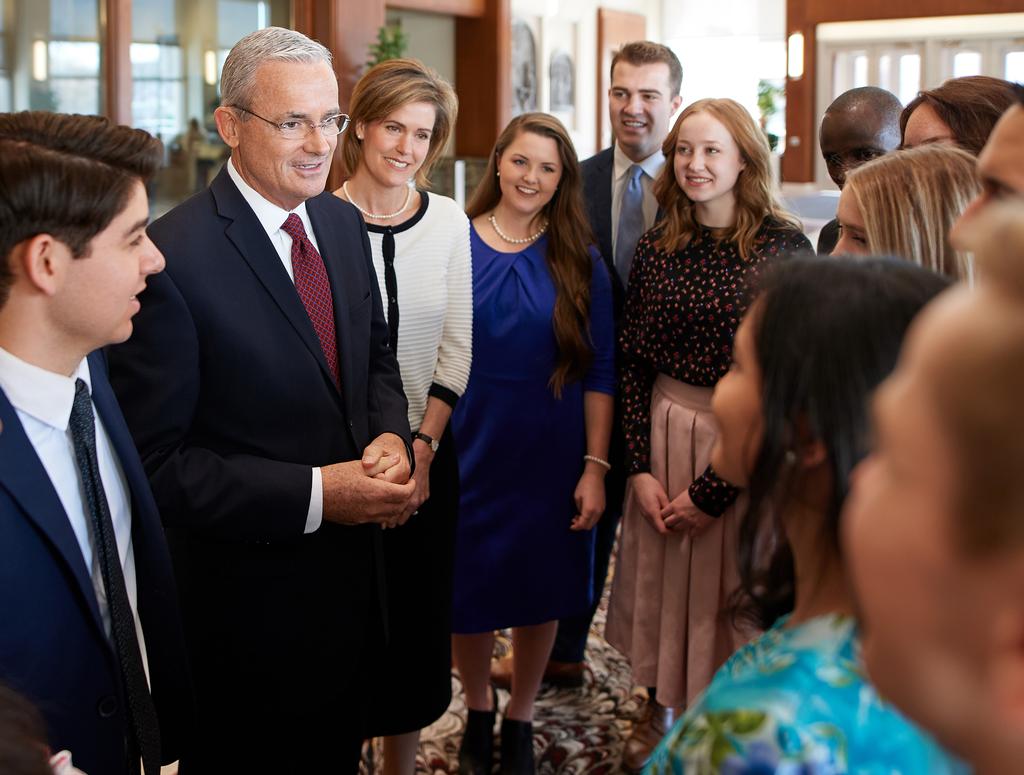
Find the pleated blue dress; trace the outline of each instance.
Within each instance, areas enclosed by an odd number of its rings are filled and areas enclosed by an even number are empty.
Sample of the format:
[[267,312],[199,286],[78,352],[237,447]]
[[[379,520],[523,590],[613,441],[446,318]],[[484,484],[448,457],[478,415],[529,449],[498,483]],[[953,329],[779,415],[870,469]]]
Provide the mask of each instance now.
[[545,261],[546,236],[517,252],[499,252],[485,244],[473,227],[471,234],[474,303],[473,364],[468,387],[456,406],[452,423],[462,485],[455,554],[453,632],[466,634],[538,624],[583,612],[590,605],[593,567],[593,532],[569,530],[576,511],[573,495],[583,470],[586,447],[583,399],[585,390],[614,394],[614,328],[610,280],[599,256],[593,255],[590,329],[594,358],[583,380],[567,385],[558,399],[549,386],[558,353],[553,327],[555,289]]

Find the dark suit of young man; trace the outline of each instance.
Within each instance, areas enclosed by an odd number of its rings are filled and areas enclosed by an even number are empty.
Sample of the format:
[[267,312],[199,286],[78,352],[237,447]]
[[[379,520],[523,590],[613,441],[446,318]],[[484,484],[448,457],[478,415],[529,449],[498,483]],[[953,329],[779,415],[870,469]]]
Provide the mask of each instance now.
[[[583,615],[561,620],[551,658],[554,663],[576,664],[582,661],[588,631],[603,591],[625,496],[626,477],[624,471],[624,457],[625,445],[618,409],[613,422],[609,451],[610,470],[605,478],[606,510],[595,528],[594,594],[591,609]],[[600,251],[612,281],[614,319],[617,330],[621,321],[625,299],[626,287],[615,265],[612,231],[615,150],[612,146],[581,163],[587,213]]]
[[[653,195],[653,184],[663,162],[660,146],[668,131],[670,117],[682,102],[678,94],[681,71],[678,61],[669,49],[649,42],[628,43],[613,59],[609,96],[609,116],[616,144],[581,163],[585,200],[591,226],[612,281],[616,328],[621,321],[635,240],[656,221],[657,205]],[[585,644],[590,625],[604,589],[607,571],[625,496],[626,479],[623,462],[625,443],[617,410],[608,451],[611,468],[606,477],[606,511],[596,527],[593,606],[586,614],[561,621],[546,675],[550,682],[578,686],[582,681]],[[633,206],[633,217],[621,220],[628,201]],[[632,177],[636,196],[629,195]]]
[[[75,765],[86,773],[126,773],[124,731],[127,701],[113,646],[105,631],[92,581],[62,502],[6,393],[0,388],[0,539],[0,606],[5,624],[0,630],[0,679],[32,701],[45,717],[51,748],[71,750]],[[132,518],[131,533],[137,579],[139,615],[143,625],[152,693],[159,717],[165,762],[179,758],[182,727],[191,712],[191,695],[175,585],[163,531],[142,465],[106,377],[102,356],[96,352],[88,358],[93,402],[123,471],[130,494]]]
[[46,722],[46,739],[23,744],[69,751],[81,771],[115,775],[158,774],[161,764],[189,757],[193,703],[171,560],[146,475],[107,378],[101,347],[128,338],[147,277],[162,270],[164,259],[145,234],[149,206],[144,185],[162,163],[161,144],[144,131],[113,125],[101,117],[39,112],[0,114],[0,625],[0,680],[34,704]]

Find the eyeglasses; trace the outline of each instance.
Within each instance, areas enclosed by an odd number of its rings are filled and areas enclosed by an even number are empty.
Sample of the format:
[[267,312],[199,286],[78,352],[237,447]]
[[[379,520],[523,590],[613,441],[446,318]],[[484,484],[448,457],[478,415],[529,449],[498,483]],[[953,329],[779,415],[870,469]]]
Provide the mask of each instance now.
[[344,132],[350,122],[350,117],[346,114],[340,113],[318,122],[301,119],[292,119],[279,123],[263,117],[248,109],[237,106],[230,106],[235,109],[253,116],[276,128],[284,138],[293,140],[304,139],[312,133],[317,127],[324,137],[334,137]]

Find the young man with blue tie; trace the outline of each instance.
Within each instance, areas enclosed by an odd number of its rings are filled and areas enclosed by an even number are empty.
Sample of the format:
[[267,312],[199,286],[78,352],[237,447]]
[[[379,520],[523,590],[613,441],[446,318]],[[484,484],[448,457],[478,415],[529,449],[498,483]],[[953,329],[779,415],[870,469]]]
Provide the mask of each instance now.
[[114,125],[99,117],[30,112],[0,115],[0,622],[0,679],[34,703],[45,717],[50,748],[70,750],[80,770],[96,773],[159,775],[160,765],[180,757],[192,709],[184,645],[169,554],[148,482],[107,378],[101,347],[128,339],[147,277],[164,269],[164,257],[147,237],[148,207],[145,184],[161,164],[161,143],[143,131]]

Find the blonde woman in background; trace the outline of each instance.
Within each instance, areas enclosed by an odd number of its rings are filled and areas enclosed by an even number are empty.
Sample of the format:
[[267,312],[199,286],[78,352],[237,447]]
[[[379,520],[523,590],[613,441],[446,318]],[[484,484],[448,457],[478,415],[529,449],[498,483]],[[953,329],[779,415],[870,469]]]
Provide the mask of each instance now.
[[451,698],[451,584],[459,484],[454,445],[447,425],[451,412],[467,385],[471,360],[472,318],[472,279],[468,219],[453,199],[426,192],[429,171],[444,150],[456,118],[457,100],[450,84],[416,59],[395,59],[374,66],[356,84],[349,106],[353,128],[342,137],[341,162],[347,179],[335,194],[357,207],[365,219],[390,334],[409,405],[409,420],[414,440],[416,493],[407,508],[407,523],[383,534],[389,639],[378,655],[376,692],[369,698],[369,736],[384,736],[384,773],[410,775],[414,770],[420,730],[444,714]]
[[950,228],[981,190],[975,158],[965,151],[950,145],[933,144],[892,153],[874,160],[849,173],[839,201],[837,213],[841,234],[832,255],[887,255],[898,256],[957,280],[971,280],[973,273],[971,254],[952,247],[949,237]]

